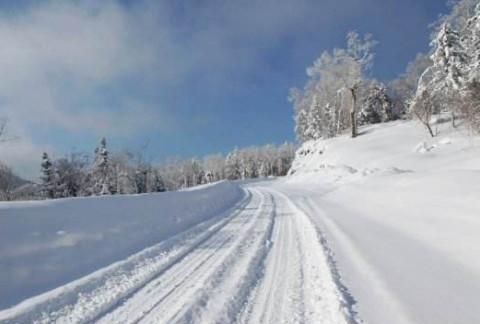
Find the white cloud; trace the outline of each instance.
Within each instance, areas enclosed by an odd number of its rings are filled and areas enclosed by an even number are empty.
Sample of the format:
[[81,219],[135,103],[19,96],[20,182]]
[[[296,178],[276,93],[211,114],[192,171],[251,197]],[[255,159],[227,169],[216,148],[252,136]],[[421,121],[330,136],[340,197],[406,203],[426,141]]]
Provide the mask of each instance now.
[[[95,133],[103,135],[113,134],[117,136],[128,135],[140,129],[151,127],[161,128],[163,125],[154,121],[164,119],[165,110],[160,111],[147,102],[129,99],[129,95],[125,89],[112,89],[111,85],[142,71],[152,64],[153,48],[137,41],[134,20],[125,8],[112,1],[104,1],[98,5],[93,2],[74,2],[52,1],[29,8],[12,16],[0,16],[0,38],[2,42],[0,54],[0,115],[10,119],[10,132],[20,138],[14,142],[5,143],[0,145],[0,159],[14,167],[21,174],[31,178],[37,172],[38,158],[44,149],[55,150],[47,143],[41,144],[35,139],[39,131],[56,128],[60,132]],[[96,101],[102,97],[101,89],[116,92],[112,96],[123,97],[115,107],[108,107],[108,99],[102,108]]]
[[49,143],[40,143],[36,136],[40,131],[53,128],[58,131],[104,135],[127,136],[149,129],[168,132],[177,126],[175,107],[158,107],[159,103],[140,92],[130,89],[131,85],[166,92],[177,89],[193,80],[205,87],[204,91],[220,91],[227,84],[232,84],[265,65],[267,58],[263,55],[283,39],[300,33],[321,32],[318,28],[322,23],[341,18],[352,13],[362,0],[343,0],[349,4],[347,11],[337,12],[338,0],[251,0],[231,1],[215,0],[194,2],[140,0],[126,6],[114,0],[98,1],[67,1],[54,0],[32,5],[10,15],[0,15],[0,116],[7,116],[11,121],[12,131],[21,137],[21,143],[0,146],[0,159],[8,162],[18,170],[36,170],[38,153],[45,149],[53,149]]

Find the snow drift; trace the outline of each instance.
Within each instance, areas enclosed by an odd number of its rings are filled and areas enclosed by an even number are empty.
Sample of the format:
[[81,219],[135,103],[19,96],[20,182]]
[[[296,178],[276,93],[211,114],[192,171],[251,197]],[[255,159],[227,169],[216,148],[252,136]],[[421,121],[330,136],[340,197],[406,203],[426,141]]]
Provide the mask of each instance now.
[[221,182],[195,190],[151,194],[68,199],[49,201],[0,203],[0,309],[10,306],[24,299],[52,289],[133,254],[147,247],[167,239],[200,223],[220,214],[234,205],[244,196],[244,192],[238,185],[227,182]]

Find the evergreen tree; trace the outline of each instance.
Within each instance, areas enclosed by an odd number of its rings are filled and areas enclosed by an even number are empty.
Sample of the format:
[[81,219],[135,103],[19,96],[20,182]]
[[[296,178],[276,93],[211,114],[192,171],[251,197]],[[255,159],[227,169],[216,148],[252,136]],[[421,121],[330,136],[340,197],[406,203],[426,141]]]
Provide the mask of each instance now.
[[140,168],[136,170],[135,171],[135,177],[136,193],[140,194],[141,193],[146,193],[148,189],[148,169],[146,168]]
[[360,112],[360,120],[361,124],[372,124],[389,121],[394,119],[393,110],[393,106],[392,101],[386,92],[386,88],[382,86],[374,86],[370,91],[363,104],[362,108]]
[[93,193],[103,195],[111,194],[112,188],[110,182],[110,176],[109,153],[107,147],[106,139],[102,137],[99,147],[95,151],[95,163],[94,167],[93,176],[94,184]]
[[323,111],[323,116],[324,114],[323,121],[323,125],[324,133],[325,137],[329,138],[335,136],[335,127],[336,129],[335,120],[335,115],[334,106],[333,106],[329,103],[327,103],[324,108]]
[[[466,26],[464,30],[464,35],[462,39],[465,45],[468,57],[470,61],[467,69],[468,77],[467,75],[468,82],[478,82],[480,79],[480,3],[478,3],[475,8],[474,13],[468,20]],[[470,88],[473,86],[469,86]]]
[[322,108],[316,96],[315,96],[309,111],[308,117],[308,121],[307,125],[308,125],[306,132],[308,138],[313,139],[317,139],[321,138],[323,129]]
[[47,153],[44,152],[42,157],[41,170],[42,174],[41,178],[42,182],[42,189],[44,196],[50,199],[56,198],[55,197],[56,186],[55,181],[55,173],[53,165]]
[[155,172],[154,173],[154,179],[153,190],[156,192],[164,192],[166,191],[166,187],[164,181],[162,177],[158,171],[157,171]]
[[451,87],[456,90],[461,88],[464,81],[465,73],[467,66],[468,58],[459,33],[451,28],[447,23],[444,23],[432,43],[435,49],[431,57],[433,62],[434,72],[433,82],[434,84],[434,91],[443,91],[447,87]]
[[295,119],[295,132],[297,136],[297,138],[300,142],[304,142],[310,140],[311,138],[308,133],[309,123],[309,119],[307,111],[303,109],[302,109],[296,114]]

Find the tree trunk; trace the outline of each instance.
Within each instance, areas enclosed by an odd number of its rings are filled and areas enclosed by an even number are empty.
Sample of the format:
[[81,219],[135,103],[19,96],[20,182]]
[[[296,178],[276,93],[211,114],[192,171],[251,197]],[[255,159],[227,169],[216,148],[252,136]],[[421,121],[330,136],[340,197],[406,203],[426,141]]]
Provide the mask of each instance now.
[[436,136],[435,135],[431,127],[429,122],[425,122],[424,124],[428,130],[432,138]]
[[358,135],[357,132],[357,127],[356,108],[356,92],[355,88],[350,88],[351,93],[352,97],[352,104],[350,112],[351,127],[352,133],[352,138],[354,138]]

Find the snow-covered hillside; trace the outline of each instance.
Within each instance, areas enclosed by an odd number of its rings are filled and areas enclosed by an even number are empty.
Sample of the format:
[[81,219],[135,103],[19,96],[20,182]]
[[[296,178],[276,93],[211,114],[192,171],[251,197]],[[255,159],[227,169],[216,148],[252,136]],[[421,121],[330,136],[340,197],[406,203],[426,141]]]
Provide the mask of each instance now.
[[299,150],[289,177],[244,183],[220,183],[174,193],[71,199],[44,202],[0,203],[0,301],[0,323],[254,323],[397,324],[480,323],[477,294],[480,289],[480,168],[480,139],[467,134],[462,127],[454,130],[445,124],[437,125],[439,135],[432,140],[418,123],[400,121],[362,128],[362,135],[354,139],[346,136],[306,143]]
[[480,323],[477,296],[480,286],[480,140],[462,128],[452,130],[449,125],[437,125],[439,135],[432,139],[418,123],[400,121],[365,128],[362,135],[354,139],[346,136],[325,140],[307,142],[299,150],[289,178],[275,185],[289,195],[298,207],[310,216],[320,232],[324,233],[329,246],[333,251],[341,279],[355,300],[359,316],[368,323]]

